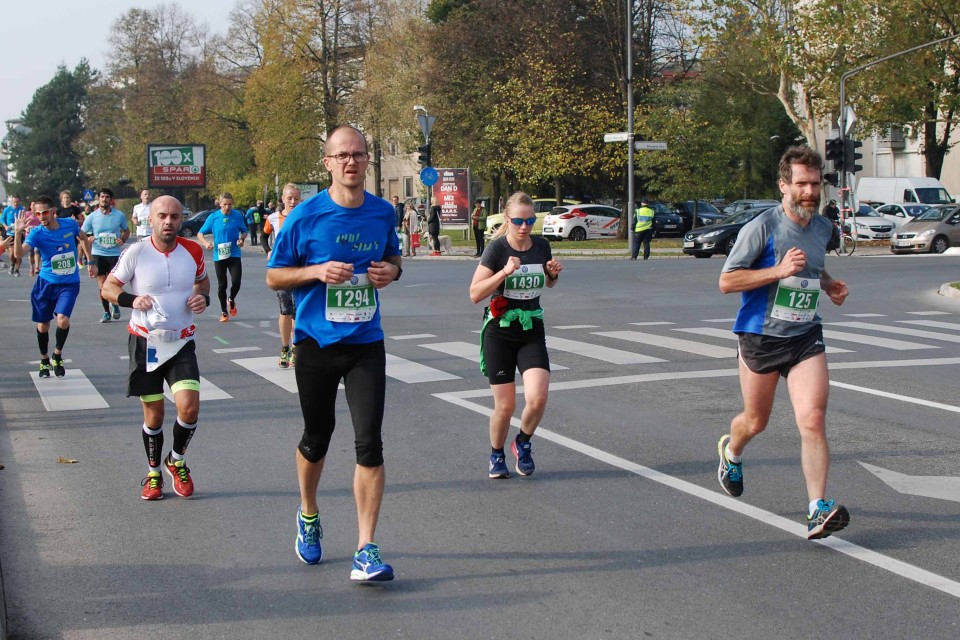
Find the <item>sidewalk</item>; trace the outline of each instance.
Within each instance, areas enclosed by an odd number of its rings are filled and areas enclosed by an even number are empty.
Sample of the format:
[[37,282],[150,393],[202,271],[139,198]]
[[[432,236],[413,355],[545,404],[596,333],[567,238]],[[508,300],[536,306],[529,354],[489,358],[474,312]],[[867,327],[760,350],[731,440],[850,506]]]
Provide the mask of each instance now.
[[[551,243],[552,255],[567,259],[628,260],[630,253],[626,248],[604,249],[585,248],[581,249],[576,248],[576,243]],[[416,261],[429,260],[475,260],[472,248],[454,246],[450,254],[446,254],[439,256],[430,256],[428,252],[420,252],[417,256],[403,259]],[[876,245],[858,245],[854,253],[846,257],[887,256],[892,255],[887,244]],[[697,259],[692,256],[683,254],[680,247],[667,247],[661,248],[651,247],[651,259]],[[726,257],[721,255],[714,257],[721,259]]]

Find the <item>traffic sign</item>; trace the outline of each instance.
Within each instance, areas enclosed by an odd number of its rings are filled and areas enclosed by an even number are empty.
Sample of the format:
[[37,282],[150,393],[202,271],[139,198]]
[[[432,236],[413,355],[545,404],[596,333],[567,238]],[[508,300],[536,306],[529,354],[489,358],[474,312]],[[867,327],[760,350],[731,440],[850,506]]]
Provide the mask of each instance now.
[[421,182],[426,186],[431,187],[436,184],[439,178],[438,172],[432,167],[423,167],[419,175]]
[[94,190],[90,189],[84,189],[82,195],[82,199],[86,202],[91,202],[95,199],[95,195]]
[[435,116],[423,114],[418,114],[417,117],[418,123],[426,141],[429,142],[430,134],[435,123],[437,117]]
[[628,141],[629,137],[629,132],[615,132],[613,133],[608,133],[604,134],[604,143],[619,142],[624,142]]
[[663,151],[667,150],[667,143],[662,141],[635,141],[635,150],[658,150]]

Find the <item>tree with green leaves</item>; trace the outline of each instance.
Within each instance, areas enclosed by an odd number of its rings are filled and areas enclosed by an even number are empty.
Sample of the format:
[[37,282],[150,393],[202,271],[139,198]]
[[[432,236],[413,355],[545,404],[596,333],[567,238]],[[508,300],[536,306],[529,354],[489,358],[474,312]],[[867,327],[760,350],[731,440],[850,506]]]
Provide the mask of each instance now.
[[50,82],[38,89],[23,114],[22,126],[11,130],[9,137],[10,162],[16,172],[16,180],[12,186],[14,191],[27,195],[55,195],[65,188],[76,194],[85,186],[85,178],[74,144],[83,131],[84,113],[87,103],[88,89],[98,76],[84,59],[71,72],[61,65]]

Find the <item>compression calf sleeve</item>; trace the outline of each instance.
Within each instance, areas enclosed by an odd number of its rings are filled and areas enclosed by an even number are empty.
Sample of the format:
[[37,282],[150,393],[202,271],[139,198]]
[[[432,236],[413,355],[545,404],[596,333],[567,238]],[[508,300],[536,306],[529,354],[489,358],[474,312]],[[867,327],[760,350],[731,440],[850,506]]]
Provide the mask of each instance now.
[[154,430],[150,429],[148,425],[144,423],[142,429],[143,441],[149,464],[151,470],[155,470],[159,468],[161,461],[164,438],[162,428]]
[[56,337],[56,351],[61,354],[70,329],[69,327],[63,328],[58,326],[56,330],[55,339]]
[[48,354],[49,340],[49,332],[41,332],[38,328],[37,333],[37,340],[39,349],[42,356],[46,356]]
[[174,440],[172,452],[172,458],[176,460],[184,457],[188,446],[195,432],[197,423],[192,424],[188,423],[178,416],[173,428],[173,434]]

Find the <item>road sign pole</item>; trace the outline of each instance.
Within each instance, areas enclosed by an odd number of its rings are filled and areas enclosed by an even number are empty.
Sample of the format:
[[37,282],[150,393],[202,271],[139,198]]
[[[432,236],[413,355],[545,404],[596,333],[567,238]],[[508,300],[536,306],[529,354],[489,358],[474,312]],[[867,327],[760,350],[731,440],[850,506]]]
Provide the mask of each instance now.
[[633,0],[625,0],[625,9],[626,71],[625,75],[627,98],[628,167],[627,176],[628,180],[627,189],[626,218],[628,228],[627,238],[628,242],[628,251],[632,253],[635,240],[635,194],[634,119],[632,41]]

